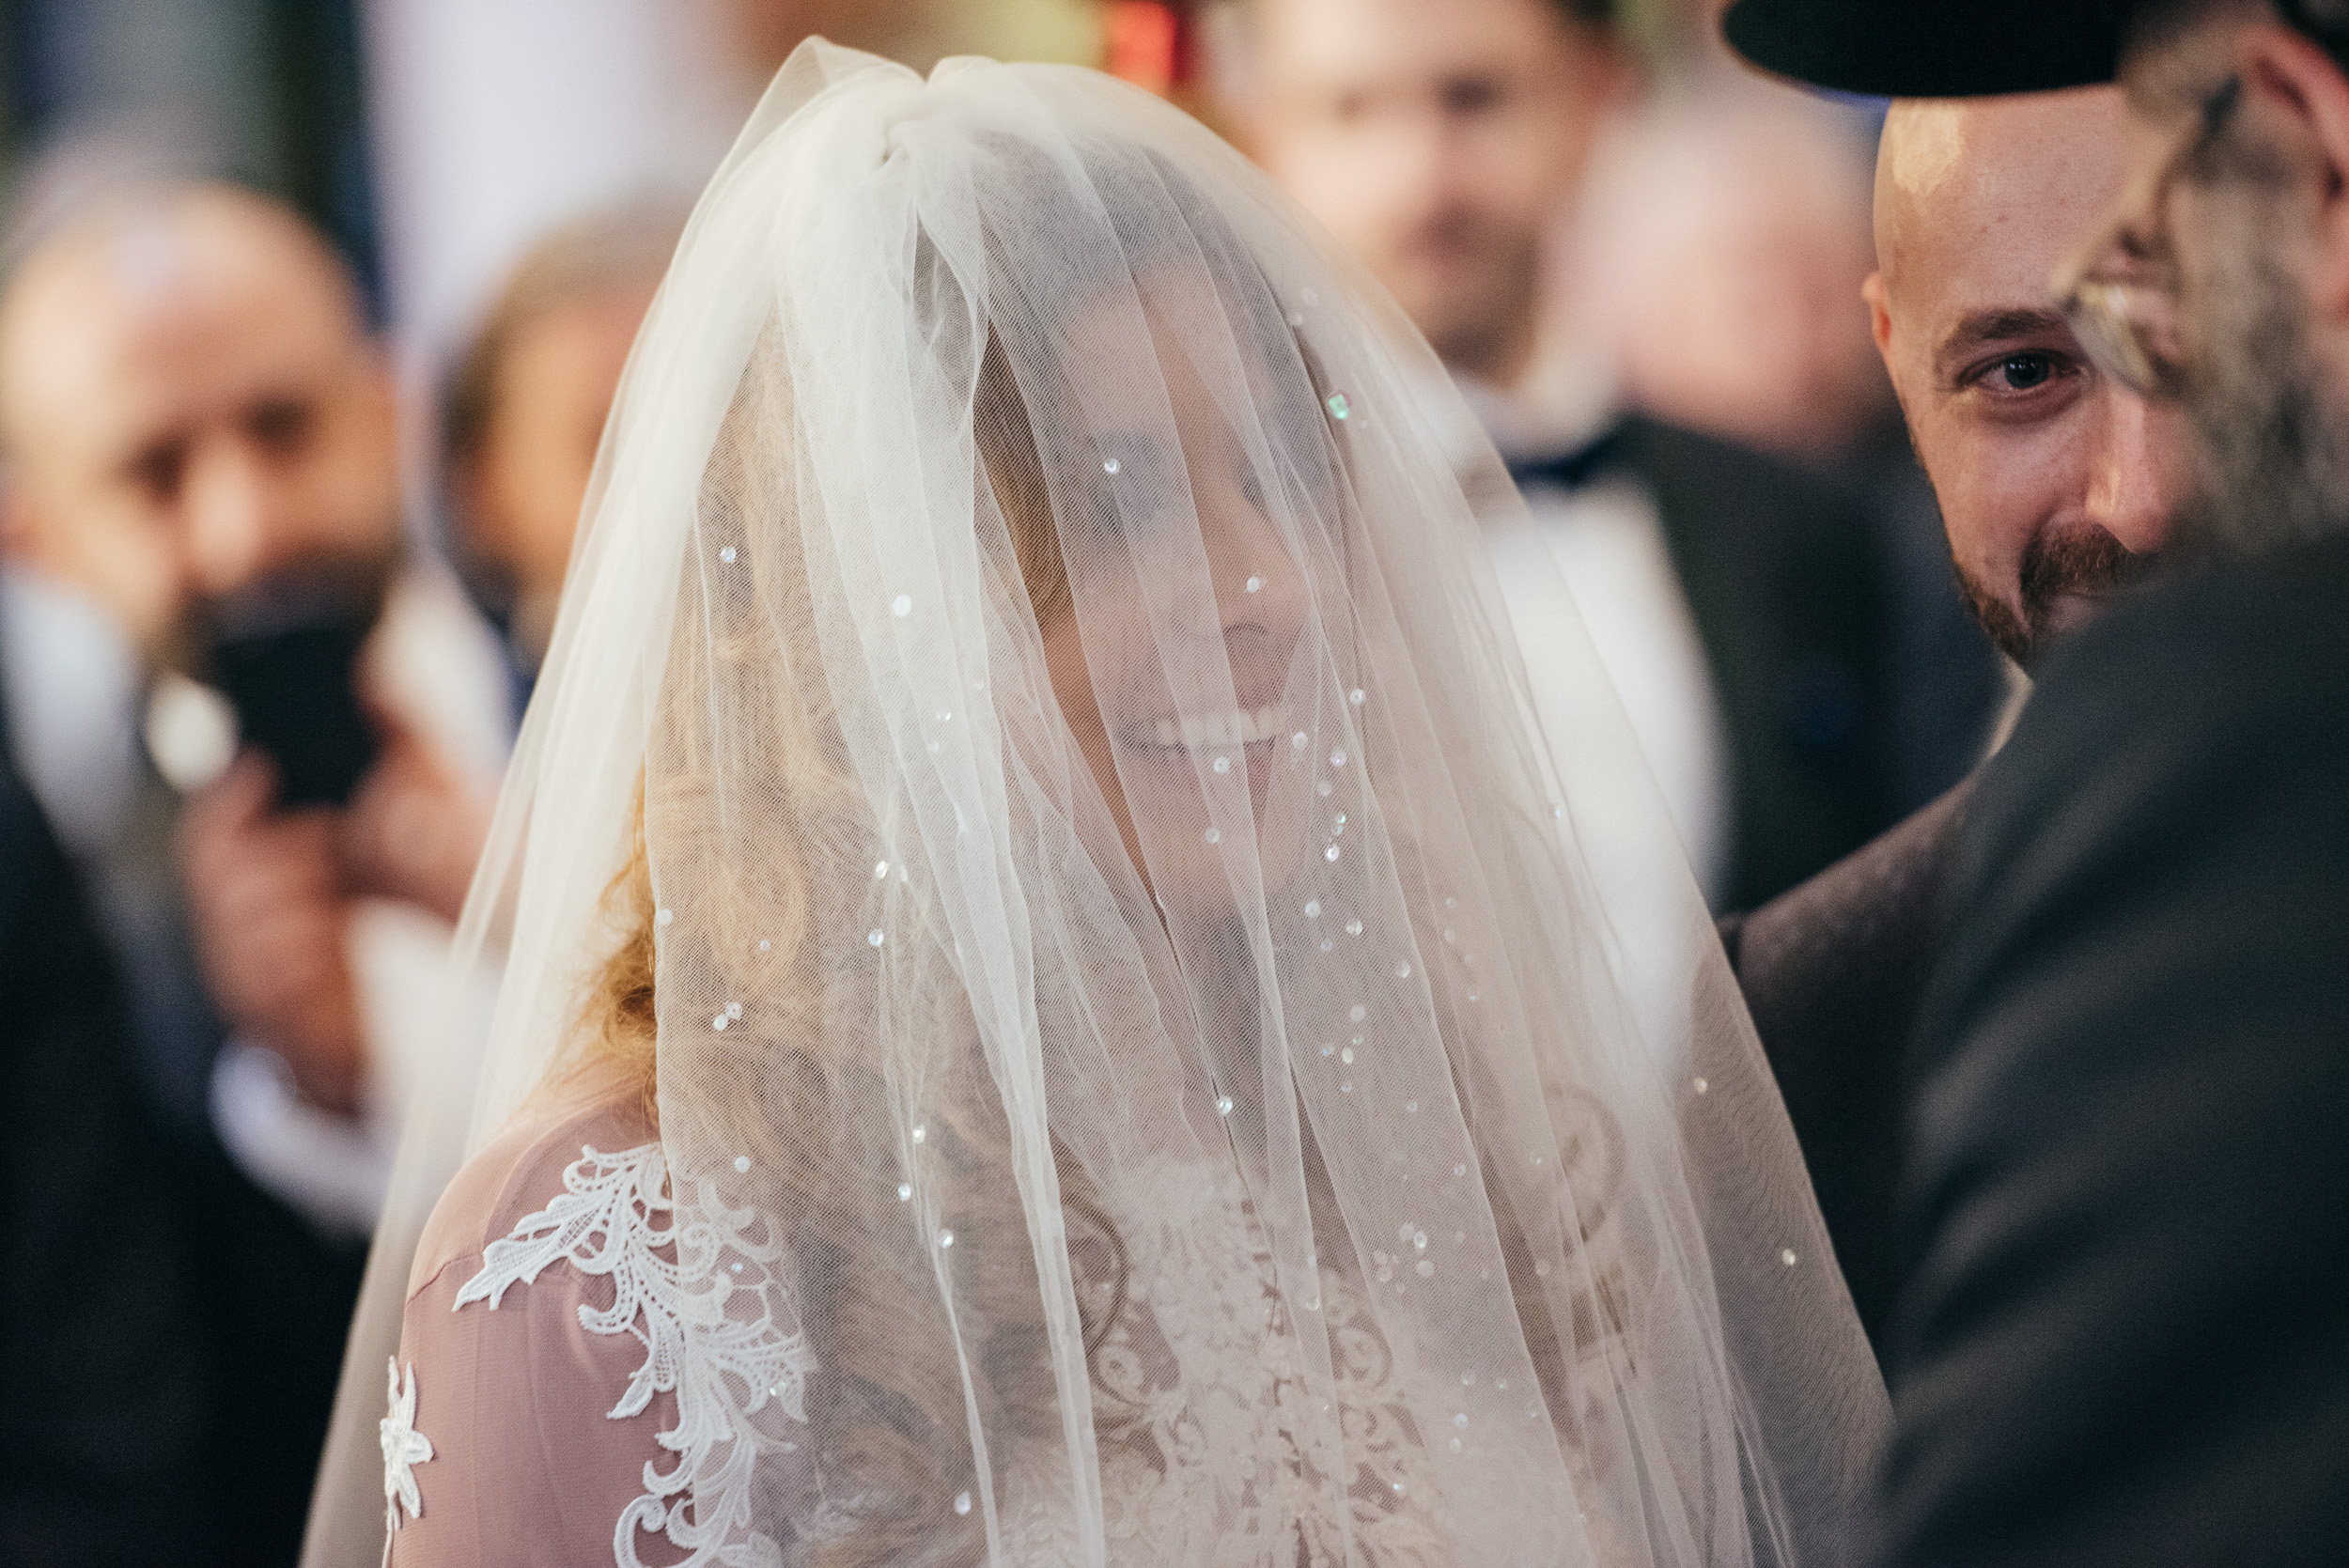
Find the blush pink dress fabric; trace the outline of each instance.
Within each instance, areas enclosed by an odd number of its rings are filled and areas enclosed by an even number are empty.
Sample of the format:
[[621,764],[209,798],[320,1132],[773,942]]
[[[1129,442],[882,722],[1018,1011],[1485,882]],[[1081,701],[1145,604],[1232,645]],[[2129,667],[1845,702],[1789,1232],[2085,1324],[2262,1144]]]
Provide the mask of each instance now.
[[[398,1367],[413,1375],[412,1430],[431,1445],[431,1457],[408,1466],[421,1511],[390,1532],[387,1562],[397,1568],[467,1568],[490,1563],[577,1567],[615,1561],[615,1526],[643,1492],[647,1463],[666,1471],[677,1462],[656,1436],[677,1425],[676,1395],[657,1392],[641,1413],[610,1420],[647,1351],[637,1332],[594,1332],[582,1324],[581,1309],[610,1310],[616,1286],[557,1259],[531,1281],[511,1283],[494,1308],[488,1299],[456,1300],[483,1267],[486,1250],[565,1193],[565,1173],[590,1150],[612,1157],[655,1141],[640,1111],[609,1106],[558,1119],[525,1123],[485,1147],[453,1182],[426,1230],[408,1292]],[[659,1534],[632,1531],[634,1554],[650,1568],[668,1568],[687,1556]]]

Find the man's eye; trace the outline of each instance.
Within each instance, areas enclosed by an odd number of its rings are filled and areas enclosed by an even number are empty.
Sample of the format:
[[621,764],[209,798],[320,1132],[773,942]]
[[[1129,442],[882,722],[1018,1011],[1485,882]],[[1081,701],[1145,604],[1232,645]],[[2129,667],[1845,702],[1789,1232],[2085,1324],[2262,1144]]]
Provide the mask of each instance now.
[[1465,116],[1486,113],[1497,107],[1505,94],[1501,82],[1486,77],[1470,76],[1449,80],[1442,85],[1440,95],[1444,109],[1453,116]]
[[272,398],[264,401],[253,409],[248,418],[249,428],[255,440],[276,457],[288,457],[297,453],[306,444],[314,421],[313,410],[307,402],[292,398]]
[[1993,370],[1993,378],[2003,383],[2006,389],[2015,391],[2032,390],[2049,380],[2056,369],[2048,355],[2034,353],[2020,353],[2007,356],[1998,362]]
[[166,507],[176,503],[185,474],[187,457],[186,447],[180,442],[166,442],[141,452],[127,467],[131,480],[151,505]]

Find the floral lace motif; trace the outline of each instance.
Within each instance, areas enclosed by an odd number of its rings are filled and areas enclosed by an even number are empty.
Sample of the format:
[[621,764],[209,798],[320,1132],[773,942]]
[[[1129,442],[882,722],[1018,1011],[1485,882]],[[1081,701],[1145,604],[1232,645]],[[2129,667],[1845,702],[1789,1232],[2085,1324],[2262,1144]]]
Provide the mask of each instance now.
[[388,1358],[388,1414],[379,1423],[380,1440],[385,1467],[383,1483],[387,1536],[401,1527],[403,1507],[409,1518],[420,1517],[424,1509],[412,1466],[433,1459],[433,1445],[413,1426],[417,1393],[413,1364],[408,1366],[404,1385],[397,1358]]
[[675,1203],[661,1145],[649,1143],[612,1156],[588,1147],[564,1175],[565,1192],[485,1250],[483,1268],[457,1294],[456,1308],[485,1299],[494,1311],[508,1286],[530,1282],[557,1260],[614,1282],[614,1304],[601,1312],[582,1303],[579,1320],[591,1333],[630,1333],[646,1345],[646,1356],[608,1417],[620,1421],[641,1414],[656,1393],[675,1393],[678,1422],[657,1440],[679,1457],[666,1473],[646,1463],[644,1493],[624,1508],[614,1527],[614,1552],[618,1568],[644,1568],[636,1549],[636,1532],[659,1533],[690,1555],[681,1568],[770,1568],[783,1560],[776,1542],[753,1528],[752,1479],[759,1455],[790,1447],[752,1419],[770,1407],[801,1424],[810,1356],[775,1265],[781,1249],[750,1209],[728,1209],[707,1179],[691,1203]]

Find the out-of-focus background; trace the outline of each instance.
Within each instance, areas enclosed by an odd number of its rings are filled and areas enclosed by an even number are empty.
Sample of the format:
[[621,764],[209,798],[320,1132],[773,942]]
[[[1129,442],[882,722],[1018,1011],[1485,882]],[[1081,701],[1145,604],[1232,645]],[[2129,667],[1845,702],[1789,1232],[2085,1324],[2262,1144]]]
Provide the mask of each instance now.
[[[419,377],[450,354],[522,249],[562,220],[649,192],[692,193],[721,154],[767,78],[798,41],[814,33],[925,68],[955,53],[1103,66],[1175,94],[1229,132],[1237,124],[1230,91],[1246,81],[1240,3],[1174,6],[1108,0],[9,0],[0,30],[0,196],[20,229],[92,184],[132,174],[227,174],[282,196],[324,229],[359,272],[372,311]],[[1646,318],[1659,296],[1675,302],[1672,324],[1622,334],[1636,395],[1680,418],[1805,457],[1830,455],[1890,409],[1890,395],[1851,298],[1869,268],[1866,197],[1875,112],[1831,106],[1731,70],[1710,32],[1713,0],[1623,0],[1621,25],[1655,75],[1647,105],[1660,126],[1595,195],[1607,230],[1628,211],[1636,221],[1610,245],[1559,248],[1556,283],[1594,314]]]
[[0,195],[22,221],[77,187],[130,172],[228,174],[283,196],[325,229],[360,272],[373,307],[407,353],[444,353],[526,243],[563,219],[648,190],[696,191],[770,74],[799,39],[814,32],[924,66],[955,53],[1095,63],[1103,46],[1104,15],[1087,0],[8,0],[0,45]]
[[502,766],[543,655],[594,451],[626,354],[698,188],[786,54],[814,33],[925,68],[956,53],[1100,67],[1175,101],[1234,141],[1351,249],[1424,332],[1505,459],[1566,576],[1714,906],[1749,909],[1835,862],[1955,783],[1977,760],[2009,677],[1958,599],[1931,490],[1913,461],[1859,293],[1873,265],[1869,191],[1880,106],[1818,100],[1735,70],[1714,39],[1715,0],[7,0],[0,8],[0,1083],[17,1135],[0,1176],[0,1554],[30,1561],[290,1562],[366,1241],[409,1091],[441,1067],[439,981]]

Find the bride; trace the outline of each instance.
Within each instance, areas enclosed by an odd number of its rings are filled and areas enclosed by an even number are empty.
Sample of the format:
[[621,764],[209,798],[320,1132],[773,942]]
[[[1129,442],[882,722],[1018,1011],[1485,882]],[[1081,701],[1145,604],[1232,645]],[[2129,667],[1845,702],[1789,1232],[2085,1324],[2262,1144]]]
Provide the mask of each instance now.
[[[548,1563],[1715,1564],[1832,1562],[1885,1407],[1781,1109],[1660,807],[1643,824],[1578,817],[1578,779],[1633,745],[1618,715],[1537,711],[1470,505],[1506,478],[1487,449],[1460,458],[1449,387],[1396,312],[1238,157],[1169,107],[1089,72],[953,61],[930,77],[817,43],[792,57],[704,197],[626,374],[543,678],[469,920],[507,952],[487,1054],[457,1053],[408,1150],[371,1278],[309,1543],[312,1562]],[[1606,896],[1628,865],[1681,911],[1681,940],[1619,944]]]

